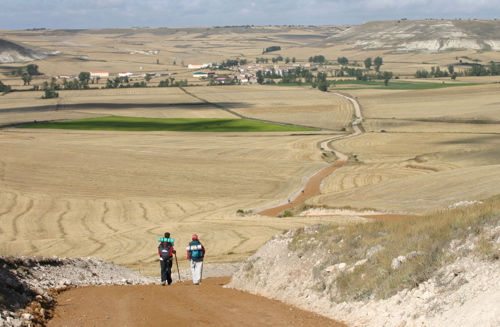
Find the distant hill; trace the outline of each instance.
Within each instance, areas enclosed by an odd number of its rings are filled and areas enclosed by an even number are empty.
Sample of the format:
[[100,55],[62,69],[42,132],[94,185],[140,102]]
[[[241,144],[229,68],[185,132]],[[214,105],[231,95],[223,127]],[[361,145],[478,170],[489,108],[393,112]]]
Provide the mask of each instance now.
[[38,53],[30,49],[24,47],[15,43],[2,39],[0,39],[0,63],[5,63],[24,62],[31,61],[44,58],[46,56],[42,53]]
[[351,27],[322,41],[324,47],[339,44],[350,44],[354,47],[364,50],[387,50],[397,52],[409,52],[413,51],[436,52],[465,49],[500,51],[500,21],[468,20],[422,20],[418,21],[408,20],[401,20],[397,21],[383,21],[371,22]]

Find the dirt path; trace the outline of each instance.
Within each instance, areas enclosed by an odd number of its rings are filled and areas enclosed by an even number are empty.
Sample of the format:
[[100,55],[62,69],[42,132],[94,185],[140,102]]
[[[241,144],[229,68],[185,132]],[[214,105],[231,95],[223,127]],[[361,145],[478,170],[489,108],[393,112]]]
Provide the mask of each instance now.
[[293,208],[303,203],[304,201],[320,192],[321,181],[335,170],[341,167],[345,164],[345,161],[338,161],[334,163],[334,164],[323,169],[309,179],[306,185],[299,195],[287,203],[280,205],[258,212],[258,214],[268,216],[276,216],[285,210]]
[[291,326],[340,327],[345,325],[310,312],[304,311],[280,302],[232,289],[226,289],[221,286],[229,281],[229,277],[205,279],[201,286],[193,286],[191,282],[179,283],[163,287],[158,285],[138,286],[111,286],[75,288],[61,293],[57,296],[58,305],[55,310],[54,317],[46,326],[53,327],[64,326],[81,327],[118,326],[127,327],[139,326],[144,327],[169,326]]
[[268,216],[277,216],[286,210],[296,207],[304,202],[308,199],[320,193],[320,187],[323,179],[345,164],[348,159],[348,155],[334,149],[330,144],[332,141],[360,135],[364,131],[359,127],[363,119],[359,103],[354,98],[338,93],[333,93],[336,95],[344,98],[348,100],[352,103],[355,113],[355,119],[352,123],[353,133],[337,137],[323,141],[320,146],[322,151],[333,151],[338,159],[335,163],[321,170],[310,178],[303,189],[298,192],[292,197],[285,202],[269,208],[259,211],[258,214]]

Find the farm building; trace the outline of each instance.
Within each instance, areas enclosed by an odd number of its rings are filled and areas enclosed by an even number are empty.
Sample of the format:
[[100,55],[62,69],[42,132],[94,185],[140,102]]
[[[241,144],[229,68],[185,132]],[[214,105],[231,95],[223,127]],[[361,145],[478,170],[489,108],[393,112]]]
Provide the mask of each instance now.
[[237,76],[233,75],[220,75],[213,79],[213,83],[216,84],[233,84],[238,82]]
[[198,71],[193,73],[193,77],[198,78],[210,78],[214,76],[215,74],[215,72],[213,71]]
[[210,63],[204,63],[202,64],[188,64],[188,69],[201,69],[211,67],[212,64]]
[[107,71],[90,71],[90,77],[93,78],[99,77],[100,78],[105,78],[109,77],[109,72]]

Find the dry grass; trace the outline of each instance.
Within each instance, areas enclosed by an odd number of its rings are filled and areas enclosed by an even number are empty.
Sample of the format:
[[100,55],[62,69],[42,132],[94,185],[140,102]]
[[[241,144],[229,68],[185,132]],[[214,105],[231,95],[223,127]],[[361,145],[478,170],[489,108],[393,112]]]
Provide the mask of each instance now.
[[[427,280],[441,267],[460,256],[479,253],[493,260],[498,260],[500,249],[496,240],[498,236],[486,238],[491,228],[500,225],[500,197],[496,196],[476,205],[456,209],[439,211],[425,216],[390,222],[378,222],[343,226],[322,226],[312,235],[301,230],[295,235],[289,248],[307,257],[311,251],[321,249],[328,253],[321,266],[313,268],[319,272],[332,265],[346,263],[349,267],[361,260],[368,259],[365,263],[355,266],[352,271],[346,270],[338,275],[335,281],[336,287],[329,288],[332,300],[339,302],[353,300],[363,300],[371,297],[386,298],[405,288],[410,289]],[[405,256],[406,260],[397,268],[392,267],[393,260],[399,256]],[[328,288],[328,282],[320,279],[321,274],[317,274],[318,284]],[[309,242],[313,238],[320,243]],[[366,254],[372,252],[371,256]]]

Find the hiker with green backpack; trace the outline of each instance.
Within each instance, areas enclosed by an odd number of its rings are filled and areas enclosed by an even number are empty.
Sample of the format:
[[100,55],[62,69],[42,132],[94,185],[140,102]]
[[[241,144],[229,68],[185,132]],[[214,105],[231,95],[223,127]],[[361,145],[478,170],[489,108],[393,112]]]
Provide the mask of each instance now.
[[199,240],[197,234],[194,234],[191,241],[186,249],[187,251],[187,259],[190,259],[190,266],[192,274],[193,284],[198,286],[202,278],[203,262],[204,257],[205,253],[205,249]]
[[164,237],[160,237],[158,240],[160,243],[158,247],[158,253],[160,257],[161,273],[161,284],[164,286],[167,282],[169,286],[172,282],[171,273],[173,262],[173,257],[176,253],[176,250],[174,248],[174,239],[170,238],[170,232],[164,233]]

